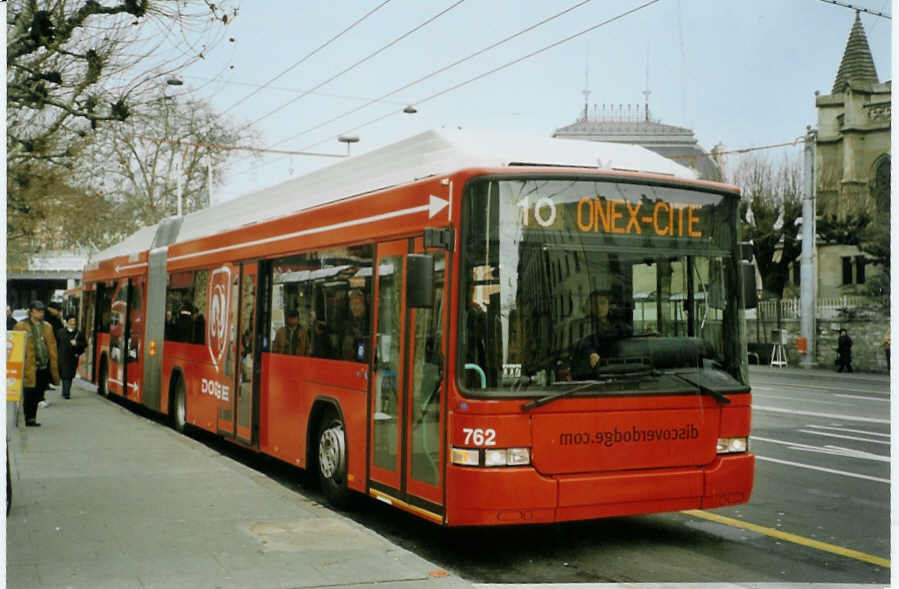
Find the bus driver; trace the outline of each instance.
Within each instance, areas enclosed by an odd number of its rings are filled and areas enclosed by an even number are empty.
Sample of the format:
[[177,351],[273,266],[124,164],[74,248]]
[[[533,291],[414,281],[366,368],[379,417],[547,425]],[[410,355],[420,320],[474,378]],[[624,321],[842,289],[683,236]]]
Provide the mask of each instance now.
[[611,307],[608,294],[598,290],[593,290],[585,303],[585,311],[587,326],[587,335],[575,344],[572,356],[572,367],[575,378],[588,378],[594,374],[602,356],[606,354],[610,343],[624,335],[626,330],[625,326],[613,323],[609,316]]

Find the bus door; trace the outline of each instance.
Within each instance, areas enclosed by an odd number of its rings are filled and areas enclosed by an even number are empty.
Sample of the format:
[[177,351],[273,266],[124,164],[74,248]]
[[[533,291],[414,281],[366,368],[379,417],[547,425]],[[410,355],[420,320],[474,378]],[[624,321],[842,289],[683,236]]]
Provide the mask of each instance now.
[[129,285],[127,310],[125,330],[126,336],[125,354],[126,368],[126,396],[136,402],[142,402],[142,379],[143,375],[142,364],[142,350],[144,330],[144,312],[143,303],[145,299],[145,277],[138,277],[131,280]]
[[234,437],[247,444],[253,444],[254,378],[254,367],[257,361],[255,313],[256,309],[258,268],[255,262],[232,267],[231,300],[229,306],[227,363],[225,367],[225,374],[229,376],[227,380],[227,391],[223,391],[219,398],[218,425],[219,432],[229,437]]
[[[434,333],[434,326],[442,323],[442,304],[443,290],[441,281],[439,308],[407,310],[405,300],[406,255],[410,252],[410,240],[379,244],[376,263],[374,353],[371,404],[370,476],[373,490],[391,499],[408,503],[426,511],[442,503],[441,481],[442,437],[440,433],[442,386],[440,332]],[[416,240],[415,249],[421,251],[420,240]],[[436,518],[443,518],[438,513],[429,512]]]
[[128,336],[127,331],[129,279],[122,279],[116,284],[112,297],[109,333],[110,333],[109,354],[109,363],[107,383],[108,389],[107,393],[111,393],[125,396],[125,377],[127,365],[127,342]]
[[[445,398],[443,337],[445,268],[446,250],[428,250],[434,259],[434,293],[432,306],[428,308],[409,308],[407,315],[410,322],[408,332],[409,336],[407,366],[408,383],[407,387],[408,409],[405,414],[407,435],[405,472],[408,494],[438,504],[442,503],[442,487],[443,459],[446,454],[443,450],[444,437],[441,433],[444,425],[442,402]],[[415,239],[415,253],[425,253],[420,239]]]
[[81,303],[81,310],[79,316],[79,328],[84,336],[87,346],[80,359],[79,374],[83,379],[93,382],[95,377],[94,370],[94,360],[96,336],[96,324],[97,286],[85,287]]

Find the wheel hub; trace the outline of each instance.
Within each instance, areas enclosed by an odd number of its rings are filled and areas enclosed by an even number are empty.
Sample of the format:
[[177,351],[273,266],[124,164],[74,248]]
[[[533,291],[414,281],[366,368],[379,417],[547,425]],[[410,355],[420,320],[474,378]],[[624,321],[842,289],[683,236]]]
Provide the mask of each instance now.
[[343,462],[345,454],[344,449],[344,434],[341,425],[336,425],[323,431],[322,430],[319,447],[319,462],[322,475],[328,479],[333,479],[335,475],[343,470]]
[[186,411],[185,407],[184,396],[182,392],[178,397],[176,408],[176,418],[179,425],[183,425],[185,423],[186,415]]

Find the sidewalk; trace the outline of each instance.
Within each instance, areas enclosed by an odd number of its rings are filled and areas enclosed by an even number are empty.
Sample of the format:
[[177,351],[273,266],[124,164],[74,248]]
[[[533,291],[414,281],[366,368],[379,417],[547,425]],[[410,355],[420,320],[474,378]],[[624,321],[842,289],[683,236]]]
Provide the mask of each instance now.
[[12,511],[7,519],[7,587],[14,588],[244,588],[358,587],[375,584],[386,587],[453,589],[473,586],[333,511],[287,489],[263,475],[192,440],[96,395],[92,386],[76,380],[71,401],[59,400],[59,391],[47,391],[53,406],[38,411],[39,428],[20,427],[9,432],[13,477]]
[[816,378],[836,378],[863,381],[870,381],[889,385],[890,381],[889,374],[858,372],[849,373],[847,372],[839,373],[832,367],[819,366],[814,368],[804,368],[795,366],[781,367],[773,367],[765,365],[760,366],[752,364],[749,365],[750,385],[754,375],[760,375],[769,376],[782,375],[794,378],[805,376],[810,376]]

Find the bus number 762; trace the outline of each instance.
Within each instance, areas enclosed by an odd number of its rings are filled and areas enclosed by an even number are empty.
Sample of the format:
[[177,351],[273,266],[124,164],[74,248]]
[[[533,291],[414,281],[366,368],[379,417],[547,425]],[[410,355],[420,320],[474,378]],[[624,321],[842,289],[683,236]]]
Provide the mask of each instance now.
[[463,432],[465,435],[465,445],[472,443],[476,446],[495,446],[496,444],[495,439],[496,433],[494,429],[490,428],[486,429],[478,428],[463,428]]

